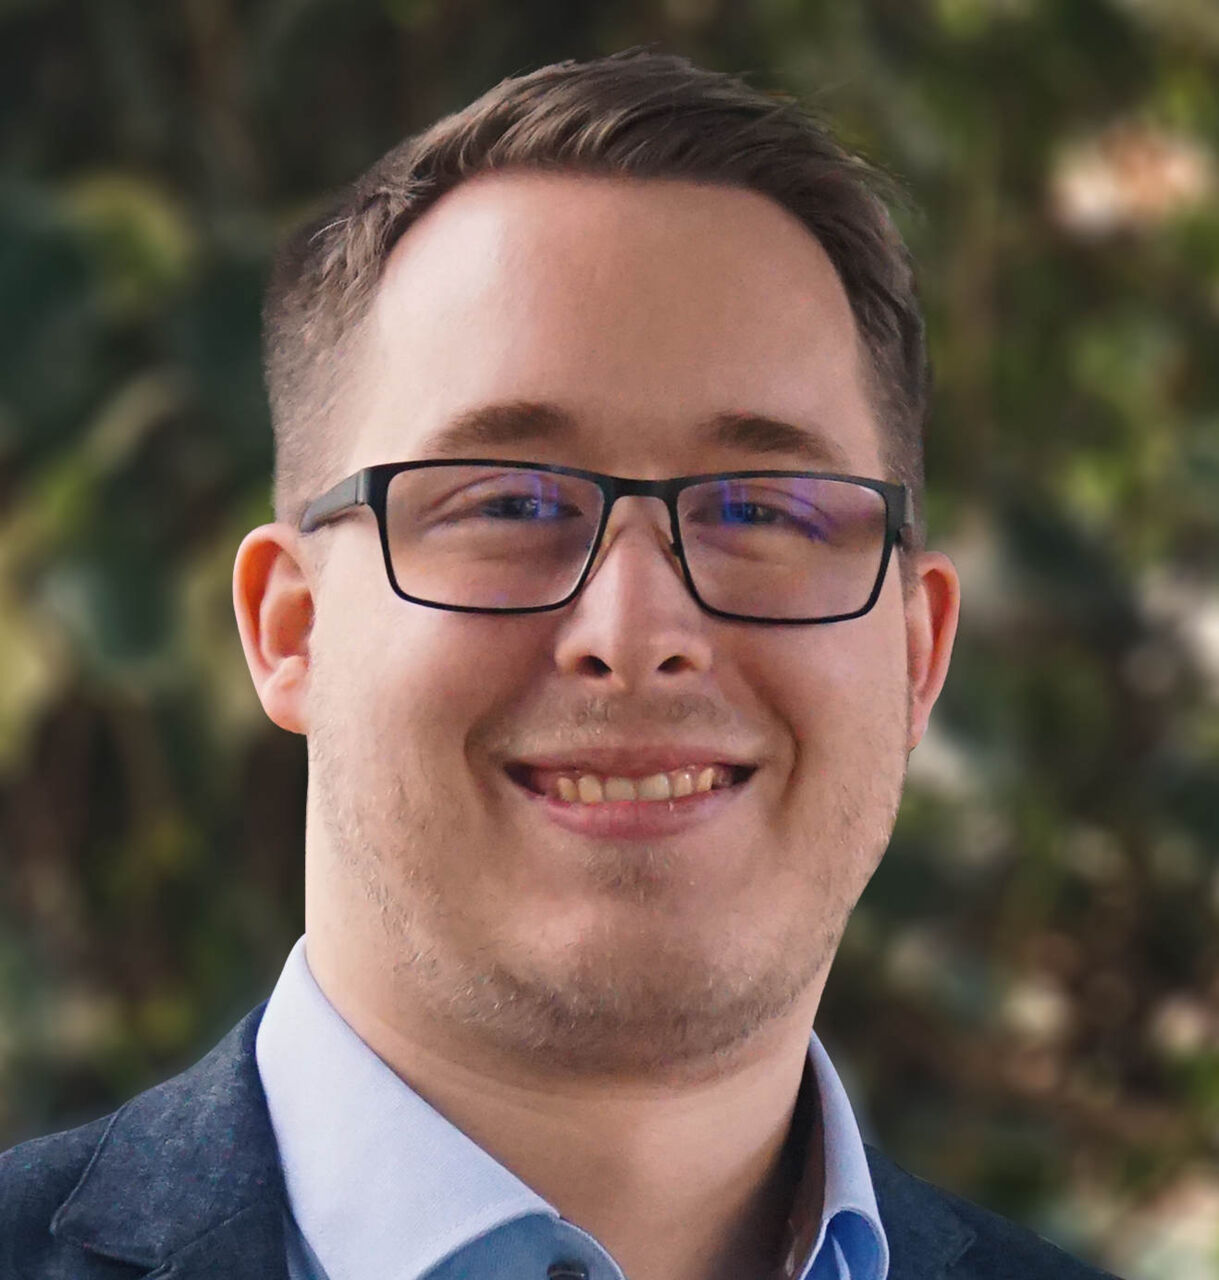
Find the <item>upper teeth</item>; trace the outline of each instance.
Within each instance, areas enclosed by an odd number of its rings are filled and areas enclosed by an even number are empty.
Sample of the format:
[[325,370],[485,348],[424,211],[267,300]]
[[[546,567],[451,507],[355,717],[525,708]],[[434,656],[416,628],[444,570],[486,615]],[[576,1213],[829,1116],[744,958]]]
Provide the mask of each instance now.
[[732,769],[721,765],[699,766],[695,765],[634,779],[620,776],[604,777],[587,773],[558,774],[548,791],[563,801],[588,804],[616,801],[651,801],[682,797],[732,784]]

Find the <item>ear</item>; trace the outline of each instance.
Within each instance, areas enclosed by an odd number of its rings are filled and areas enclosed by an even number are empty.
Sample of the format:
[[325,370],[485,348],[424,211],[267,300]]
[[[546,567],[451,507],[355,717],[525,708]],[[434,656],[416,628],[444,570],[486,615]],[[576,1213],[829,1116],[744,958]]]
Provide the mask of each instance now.
[[925,733],[931,712],[945,681],[958,624],[960,600],[960,582],[956,569],[947,556],[939,552],[922,552],[914,557],[914,582],[905,601],[910,709],[910,734],[907,748],[908,752],[918,745]]
[[236,555],[233,582],[234,607],[244,653],[259,698],[268,717],[281,728],[303,735],[307,729],[307,696],[309,668],[309,643],[314,614],[314,598],[296,530],[285,523],[260,525],[245,536]]

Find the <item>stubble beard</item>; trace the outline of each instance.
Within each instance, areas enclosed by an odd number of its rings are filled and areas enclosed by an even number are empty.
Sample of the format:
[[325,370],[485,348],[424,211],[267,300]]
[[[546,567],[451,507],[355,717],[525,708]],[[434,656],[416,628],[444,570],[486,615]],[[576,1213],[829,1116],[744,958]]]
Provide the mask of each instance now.
[[[388,984],[404,1019],[425,1015],[502,1056],[560,1073],[590,1076],[696,1078],[716,1074],[763,1028],[789,1013],[829,969],[852,909],[889,843],[905,779],[905,752],[897,769],[871,773],[862,790],[844,786],[824,798],[827,816],[809,847],[810,888],[808,913],[790,912],[784,928],[755,936],[747,946],[731,936],[718,948],[668,936],[658,923],[658,886],[666,884],[664,851],[653,848],[599,861],[595,877],[618,911],[629,901],[649,920],[632,940],[613,933],[579,939],[556,962],[490,936],[471,946],[449,920],[461,907],[447,899],[431,869],[436,858],[412,856],[412,850],[429,849],[442,834],[435,821],[439,782],[422,771],[396,775],[370,794],[359,760],[339,742],[322,717],[309,737],[310,789],[317,788],[317,810],[336,864],[375,912],[381,953],[390,955]],[[875,766],[892,757],[893,744],[876,742],[868,752]],[[427,807],[411,802],[411,795],[432,795]]]

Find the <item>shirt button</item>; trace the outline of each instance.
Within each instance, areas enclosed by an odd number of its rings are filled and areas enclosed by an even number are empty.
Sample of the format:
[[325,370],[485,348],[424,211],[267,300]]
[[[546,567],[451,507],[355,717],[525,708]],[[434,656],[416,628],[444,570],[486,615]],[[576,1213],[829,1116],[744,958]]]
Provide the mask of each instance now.
[[588,1280],[588,1271],[586,1266],[579,1262],[571,1261],[555,1262],[548,1267],[547,1280]]

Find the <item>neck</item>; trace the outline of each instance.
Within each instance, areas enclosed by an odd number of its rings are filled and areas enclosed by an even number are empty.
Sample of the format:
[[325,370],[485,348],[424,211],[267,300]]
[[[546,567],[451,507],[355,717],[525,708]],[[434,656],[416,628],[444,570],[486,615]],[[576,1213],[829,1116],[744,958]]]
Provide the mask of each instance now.
[[[574,1078],[545,1072],[543,1055],[493,1056],[465,1030],[387,1016],[361,992],[346,990],[338,974],[313,972],[330,1002],[377,1055],[438,1111],[574,1223],[595,1237],[634,1280],[715,1280],[766,1273],[778,1266],[795,1187],[804,1167],[802,1133],[793,1133],[792,1118],[807,1057],[808,1030],[820,989],[786,1019],[762,1029],[730,1059],[671,1079]],[[820,1185],[801,1192],[820,1196]]]

